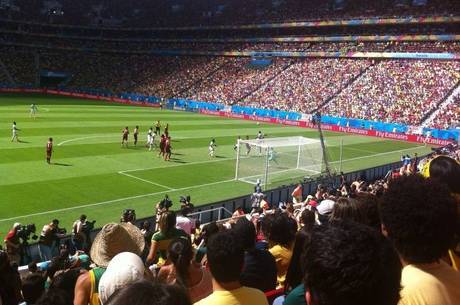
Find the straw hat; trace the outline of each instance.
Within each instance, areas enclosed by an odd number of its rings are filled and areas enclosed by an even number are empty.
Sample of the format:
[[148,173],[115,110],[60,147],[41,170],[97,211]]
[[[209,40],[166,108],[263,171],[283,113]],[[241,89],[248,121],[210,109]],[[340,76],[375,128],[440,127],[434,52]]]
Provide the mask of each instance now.
[[97,234],[91,247],[90,253],[92,261],[97,265],[101,267],[107,267],[107,266],[112,258],[119,253],[124,252],[130,252],[141,255],[145,245],[144,237],[140,230],[132,224],[126,223],[117,224],[115,223],[110,223],[105,225],[104,225],[100,232]]

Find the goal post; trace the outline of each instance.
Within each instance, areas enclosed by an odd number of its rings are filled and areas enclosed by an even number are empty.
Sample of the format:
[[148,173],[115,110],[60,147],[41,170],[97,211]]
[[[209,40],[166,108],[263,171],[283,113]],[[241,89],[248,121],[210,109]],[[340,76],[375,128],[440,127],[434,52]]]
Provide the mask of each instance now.
[[252,184],[260,183],[265,186],[272,183],[287,181],[301,178],[314,176],[320,174],[322,170],[323,160],[320,140],[297,136],[295,137],[289,137],[271,138],[248,140],[238,140],[237,151],[235,175],[235,179]]

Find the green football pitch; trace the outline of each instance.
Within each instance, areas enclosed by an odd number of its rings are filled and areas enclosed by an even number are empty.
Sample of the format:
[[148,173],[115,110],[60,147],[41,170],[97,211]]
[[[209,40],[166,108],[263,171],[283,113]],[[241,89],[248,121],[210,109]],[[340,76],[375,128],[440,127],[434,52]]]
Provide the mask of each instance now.
[[[110,221],[117,222],[123,209],[134,208],[138,217],[152,216],[155,204],[168,193],[177,208],[180,195],[190,195],[195,206],[248,194],[253,190],[253,185],[235,180],[235,152],[233,148],[238,136],[254,138],[259,130],[271,137],[303,136],[309,138],[318,138],[317,131],[307,129],[229,119],[184,112],[171,111],[44,95],[18,95],[2,94],[0,98],[0,235],[4,236],[14,222],[35,223],[38,229],[55,218],[60,219],[62,227],[70,228],[74,220],[84,213],[99,226]],[[426,153],[430,148],[415,144],[338,133],[326,132],[325,136],[331,163],[337,167],[341,142],[343,145],[343,170],[347,172],[379,165],[399,160],[401,154]],[[173,154],[170,162],[166,162],[145,148],[147,129],[160,119],[162,124],[169,123],[172,140]],[[121,130],[128,125],[131,131],[136,125],[140,126],[140,143],[134,148],[131,135],[129,148],[120,148]],[[45,147],[49,136],[54,138],[53,165],[45,163]],[[215,158],[208,157],[208,143],[214,137],[218,145]],[[31,102],[38,104],[38,114],[36,119],[28,117]],[[13,120],[17,122],[19,142],[11,142]],[[298,181],[299,177],[293,177],[291,182]]]

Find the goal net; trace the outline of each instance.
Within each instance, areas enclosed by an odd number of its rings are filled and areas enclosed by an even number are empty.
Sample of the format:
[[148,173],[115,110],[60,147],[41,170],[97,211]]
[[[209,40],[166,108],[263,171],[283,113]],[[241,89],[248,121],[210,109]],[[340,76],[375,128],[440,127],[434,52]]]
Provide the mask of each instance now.
[[249,183],[254,184],[259,182],[264,185],[280,182],[289,181],[307,176],[311,177],[321,173],[323,160],[320,140],[297,136],[295,137],[271,138],[238,141],[235,179]]

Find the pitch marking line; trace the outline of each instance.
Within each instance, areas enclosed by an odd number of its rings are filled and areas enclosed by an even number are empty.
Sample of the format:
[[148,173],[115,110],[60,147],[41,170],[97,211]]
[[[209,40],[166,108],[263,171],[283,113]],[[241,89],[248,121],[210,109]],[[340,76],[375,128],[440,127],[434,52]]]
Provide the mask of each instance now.
[[114,137],[116,136],[103,135],[100,135],[96,136],[91,136],[76,138],[63,141],[57,144],[57,146],[60,146],[66,143],[82,140],[97,138],[103,138]]
[[134,179],[135,179],[154,185],[167,189],[171,191],[175,191],[175,189],[158,183],[156,183],[152,181],[148,180],[132,175],[125,173],[121,171],[117,173]]
[[[170,190],[166,191],[163,191],[145,194],[127,197],[95,203],[88,204],[47,211],[25,215],[8,218],[0,219],[0,223],[3,222],[30,217],[50,214],[60,212],[69,211],[82,208],[103,205],[120,202],[127,200],[142,198],[152,196],[164,194],[172,191]],[[351,161],[366,158],[389,154],[411,150],[418,149],[426,146],[417,146],[415,147],[394,151],[393,151],[372,155],[343,160],[344,161]],[[201,187],[215,185],[235,181],[235,179],[226,180],[210,183],[204,184],[181,188],[176,189],[173,191],[183,191]],[[169,167],[190,165],[195,163],[205,163],[225,161],[230,159],[225,159],[223,160],[216,160],[197,162],[185,164],[175,165],[169,166]],[[127,171],[133,171],[148,170],[149,168],[145,169],[129,170]]]
[[[61,212],[69,211],[82,208],[91,207],[109,204],[120,202],[127,200],[142,198],[152,196],[164,194],[173,191],[168,189],[167,191],[163,191],[145,194],[127,197],[95,203],[88,204],[59,209],[30,214],[26,215],[8,218],[0,219],[0,222],[12,221],[18,219],[31,217],[44,215]],[[230,180],[225,180],[209,183],[180,188],[173,190],[176,191],[184,191],[196,188],[226,183],[235,181],[235,179],[228,179]]]

